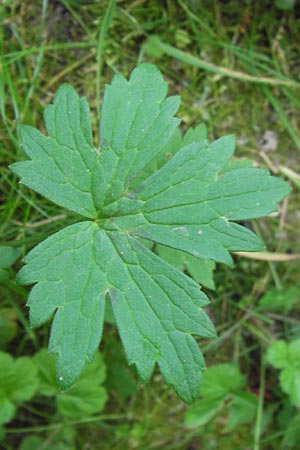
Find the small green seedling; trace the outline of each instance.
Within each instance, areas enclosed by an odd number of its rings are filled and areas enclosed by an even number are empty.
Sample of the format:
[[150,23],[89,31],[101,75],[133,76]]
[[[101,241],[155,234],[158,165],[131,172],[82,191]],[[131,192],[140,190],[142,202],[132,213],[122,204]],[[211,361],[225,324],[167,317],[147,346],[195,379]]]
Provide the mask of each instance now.
[[141,64],[132,73],[128,81],[120,74],[115,75],[111,84],[106,86],[101,115],[99,150],[93,146],[89,108],[85,98],[80,98],[70,85],[65,84],[58,90],[53,104],[45,108],[45,123],[48,136],[29,126],[21,127],[21,142],[29,160],[12,164],[12,170],[21,177],[23,183],[57,204],[78,214],[78,222],[59,231],[35,247],[26,257],[18,278],[21,284],[35,284],[29,296],[31,326],[40,326],[54,314],[49,346],[49,351],[57,354],[58,382],[65,390],[76,380],[86,363],[92,360],[100,342],[106,305],[109,301],[130,364],[135,364],[142,381],[148,382],[157,363],[164,378],[185,402],[191,402],[198,396],[201,372],[206,365],[194,335],[209,339],[215,337],[215,330],[203,308],[209,301],[196,282],[149,250],[142,242],[146,240],[179,250],[200,259],[231,264],[230,251],[260,251],[263,247],[262,241],[249,230],[234,222],[263,216],[275,210],[277,202],[289,193],[289,186],[279,179],[270,176],[267,170],[238,167],[230,162],[235,146],[235,139],[229,135],[212,143],[206,140],[194,141],[180,149],[158,170],[149,175],[149,166],[163,151],[179,124],[179,119],[173,117],[179,106],[179,97],[166,98],[167,85],[158,69],[150,64]]
[[268,348],[267,355],[267,360],[274,368],[281,369],[279,377],[281,387],[284,392],[289,395],[290,403],[298,407],[300,406],[300,363],[299,359],[300,349],[300,339],[288,343],[283,340],[277,340]]
[[58,389],[56,377],[56,365],[55,356],[48,353],[46,349],[43,349],[34,355],[33,360],[37,367],[39,380],[38,392],[42,395],[55,398],[56,408],[59,413],[64,417],[74,420],[79,420],[100,412],[104,407],[107,400],[107,394],[106,390],[102,385],[106,376],[106,368],[101,354],[97,351],[94,357],[92,363],[88,365],[76,381],[66,392],[62,392]]
[[1,369],[0,374],[0,425],[8,422],[15,416],[17,407],[26,401],[30,400],[35,394],[38,388],[37,368],[30,358],[26,357],[12,358],[8,353],[0,352],[0,365]]
[[190,428],[195,428],[203,426],[209,423],[217,415],[226,413],[227,421],[224,431],[229,432],[233,430],[237,425],[249,423],[253,423],[257,410],[257,399],[254,394],[245,391],[246,380],[237,367],[232,364],[219,364],[221,365],[211,366],[204,372],[200,392],[201,399],[195,402],[185,413],[185,425]]
[[21,249],[7,246],[0,246],[0,283],[8,278],[9,274],[7,269],[9,269],[15,262],[19,257],[21,254]]

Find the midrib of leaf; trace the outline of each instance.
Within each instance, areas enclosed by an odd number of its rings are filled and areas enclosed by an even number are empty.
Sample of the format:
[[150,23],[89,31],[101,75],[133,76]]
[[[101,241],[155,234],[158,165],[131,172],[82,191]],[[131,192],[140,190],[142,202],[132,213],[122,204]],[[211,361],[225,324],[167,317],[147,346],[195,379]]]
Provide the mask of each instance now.
[[[143,103],[145,98],[145,94],[146,88],[144,88],[141,99],[139,102],[139,106],[137,107],[135,112],[131,121],[131,123],[127,130],[127,134],[122,148],[119,151],[118,156],[123,153],[126,149],[128,150],[127,146],[129,137],[135,120],[137,116],[140,111],[141,106],[143,106]],[[114,135],[117,128],[115,127],[114,126],[113,131],[111,138],[111,141],[113,141]],[[118,122],[118,115],[116,118],[116,122]],[[119,106],[122,100],[123,99],[120,99]],[[139,142],[139,144],[142,140],[142,138]],[[148,130],[151,126],[151,123],[149,127]],[[138,144],[135,146],[138,147]],[[129,83],[131,82],[126,82]],[[160,114],[160,109],[159,112]],[[113,176],[112,179],[113,181]]]
[[[140,259],[140,257],[138,253],[135,254],[140,262],[139,264],[135,263],[125,263],[128,273],[130,273],[131,278],[133,278],[131,273],[130,272],[130,266],[135,266],[141,268],[142,266]],[[163,290],[163,291],[168,298],[171,304],[173,302],[172,299],[167,291],[157,283],[155,279],[153,277],[153,281],[159,289]],[[148,298],[147,294],[143,291],[143,286],[138,285],[139,290],[140,290],[143,295],[142,298],[148,299],[146,298]],[[118,249],[115,244],[113,240],[114,239],[110,239],[111,242],[114,247],[116,252],[120,257],[122,260],[122,255],[120,255]],[[140,242],[133,238],[128,236],[128,239],[130,239],[134,240],[137,246],[143,246]],[[160,320],[159,315],[158,317],[157,313],[152,307],[150,301],[149,305],[158,320]],[[177,287],[181,290],[183,290],[181,286],[177,284]],[[176,304],[176,308],[181,309]],[[185,334],[189,334],[188,330]],[[110,233],[105,233],[109,236]],[[158,275],[160,275],[159,272]],[[113,284],[112,287],[114,287]]]
[[[167,339],[168,344],[173,348],[174,353],[178,355],[178,362],[182,361],[182,367],[181,367],[183,379],[187,376],[189,376],[189,364],[191,364],[191,357],[195,362],[193,351],[190,355],[186,355],[186,360],[189,362],[185,368],[185,360],[181,361],[177,346],[175,343],[173,335],[179,333],[176,339],[180,339],[182,344],[182,340],[187,338],[186,345],[190,346],[191,342],[190,338],[188,338],[188,333],[199,334],[203,336],[211,336],[212,330],[208,322],[206,329],[202,323],[203,328],[200,333],[200,325],[201,320],[199,316],[195,322],[191,315],[191,312],[183,313],[181,306],[180,308],[179,292],[183,292],[184,296],[186,295],[183,286],[177,283],[174,279],[170,279],[167,275],[163,275],[161,269],[157,272],[147,272],[141,259],[140,258],[141,253],[137,252],[131,243],[135,243],[140,248],[144,247],[132,237],[127,237],[128,241],[138,262],[132,263],[124,262],[127,274],[132,281],[135,287],[140,294],[139,296],[143,306],[140,312],[145,308],[152,312],[151,314],[146,314],[145,320],[155,320],[155,327],[158,327],[161,331],[157,333],[165,340]],[[135,314],[136,306],[132,307],[130,300],[129,294],[120,292],[122,298],[122,302],[126,304],[127,314],[129,313],[136,328],[135,332],[139,334],[142,340],[141,342],[148,340],[151,345],[151,358],[155,358],[159,365],[160,365],[163,376],[166,376],[167,381],[175,386],[175,389],[180,391],[180,388],[177,383],[176,378],[170,378],[171,370],[166,355],[163,353],[166,351],[165,344],[162,343],[160,347],[151,337],[145,333],[140,323],[136,321]],[[149,295],[153,288],[155,296],[159,292],[163,293],[162,298],[164,298],[166,302],[170,304],[169,317],[166,323],[160,312],[154,307],[153,301]],[[184,331],[176,326],[176,322],[184,314],[187,314],[188,321],[195,324],[194,325],[191,330],[186,329]],[[164,288],[164,283],[160,283],[156,278],[166,277],[167,282],[177,286],[178,292],[171,297],[170,292]],[[202,314],[201,306],[207,303],[202,293],[198,298],[191,301],[195,308],[195,312],[199,308],[199,314]],[[130,360],[138,365],[138,371],[142,370],[141,376],[144,377],[144,381],[148,380],[153,369],[149,372],[144,373],[140,366],[141,362],[138,355],[135,357],[139,359]],[[195,387],[191,379],[187,379],[186,383],[191,383],[191,387],[189,387],[189,394],[185,393],[190,402],[195,395]],[[112,285],[111,299],[112,301],[113,309],[118,307],[118,304],[121,299],[114,299],[115,286]],[[114,246],[116,252],[120,254],[119,249],[115,242],[114,236],[120,237],[118,233],[106,233],[111,235],[111,241]],[[146,283],[147,276],[151,281],[149,288],[149,292],[145,290],[146,284],[141,282],[143,277]],[[171,316],[176,315],[177,310],[179,314],[178,318],[171,319]],[[147,254],[153,254],[144,248],[144,252]],[[165,372],[164,364],[169,368],[167,372]],[[135,274],[135,267],[140,273]],[[167,267],[172,267],[167,264],[162,263]],[[161,365],[163,361],[165,361],[162,367]],[[117,317],[117,324],[118,322],[118,315]],[[120,324],[122,331],[122,325]],[[148,264],[150,263],[148,259]],[[177,299],[175,303],[175,298]]]
[[[78,143],[75,131],[73,125],[71,121],[68,113],[69,111],[68,101],[68,97],[66,95],[66,100],[67,118],[69,129],[72,130],[72,134],[74,143],[74,148],[73,146],[69,146],[70,149],[75,152],[77,150],[80,156],[81,160],[87,171],[88,172],[90,172],[90,169],[87,164],[80,149],[81,149],[81,145]],[[85,134],[82,129],[81,120],[80,121],[80,130],[86,141],[88,147],[92,149],[90,143],[88,143]],[[57,121],[57,104],[55,107],[55,117]]]
[[[74,130],[73,125],[71,121],[68,113],[66,113],[69,127],[72,131],[72,134],[75,145],[75,148],[69,146],[70,150],[74,151],[78,150],[79,155],[82,162],[85,167],[89,177],[89,184],[90,188],[86,191],[90,193],[92,192],[92,179],[91,170],[94,169],[97,164],[97,153],[95,148],[91,147],[91,143],[88,140],[82,127],[82,112],[80,106],[79,107],[79,119],[80,129],[88,147],[90,150],[95,152],[95,157],[94,168],[90,168],[85,160],[81,151],[80,150],[81,146],[79,144],[77,140],[76,134]],[[69,111],[70,107],[68,104],[68,97],[66,94],[65,98],[66,104],[66,110]],[[94,200],[94,198],[91,194],[91,198],[94,206],[95,213],[97,210]],[[57,122],[57,105],[54,105],[55,111],[55,119]],[[54,138],[58,145],[60,145],[56,138]],[[82,104],[80,100],[78,105]],[[85,192],[79,188],[77,189]]]
[[[135,280],[130,270],[130,266],[135,266],[139,267],[140,266],[136,263],[130,263],[126,262],[125,265],[128,274],[130,278],[131,278],[141,294],[141,299],[145,299],[148,306],[152,311],[158,321],[161,323],[160,319],[155,310],[149,301],[148,295],[144,292],[143,292],[142,288]],[[125,299],[132,318],[134,323],[136,324],[136,328],[139,330],[140,336],[143,340],[143,336],[142,329],[136,320],[133,312],[127,300],[127,296],[125,295],[124,294],[124,299]],[[111,243],[115,249],[116,253],[121,256],[120,257],[122,260],[122,256],[119,253],[119,251],[115,244],[113,239],[109,239]],[[156,344],[153,342],[148,338],[148,339],[153,347],[157,348]],[[137,253],[136,255],[139,260],[139,256]],[[112,288],[115,288],[115,286],[111,285]],[[156,284],[159,288],[161,287],[157,285],[157,282]],[[106,234],[109,236],[109,233]]]
[[[123,147],[118,151],[112,146],[107,147],[112,150],[118,158],[118,162],[115,167],[108,183],[107,179],[107,192],[109,192],[109,188],[113,189],[113,185],[115,180],[116,175],[119,169],[122,159],[120,156],[127,147],[128,140],[131,132],[134,121],[137,116],[137,113],[142,105],[141,101],[140,104],[135,113],[132,120],[130,125],[128,128],[127,135]],[[107,197],[107,193],[103,201],[103,207],[107,206],[116,201],[115,199],[111,202]],[[116,127],[113,127],[110,142],[113,142],[114,137],[116,129]],[[133,151],[137,152],[138,148],[131,148],[130,151],[133,152]],[[121,96],[120,98],[117,110],[118,109],[119,111],[119,107],[122,101]],[[127,171],[127,176],[129,171],[133,165],[133,162],[132,165]],[[143,94],[143,101],[145,96],[145,88]],[[116,118],[116,122],[118,122],[118,115]],[[106,151],[104,146],[103,152]],[[124,192],[123,194],[120,196],[124,196]],[[101,155],[100,158],[101,160]]]
[[[128,188],[133,181],[135,176],[141,171],[145,168],[148,163],[145,163],[142,167],[136,168],[135,172],[136,172],[132,178],[128,178],[127,180],[127,184],[126,188]],[[132,168],[135,166],[138,153],[136,150],[135,157],[132,161],[132,163],[128,170],[127,175],[128,177],[128,174],[131,174]],[[168,127],[168,123],[159,136],[158,134],[157,142],[162,137]],[[155,121],[157,120],[163,110],[160,109],[154,120]],[[144,136],[139,142],[137,145],[137,151],[139,147],[139,146],[142,142],[144,138]],[[155,155],[154,154],[153,159],[155,159],[160,150],[160,148]],[[160,105],[164,105],[163,104],[165,100],[164,100],[160,102]],[[149,125],[148,132],[151,127]],[[146,131],[143,132],[146,134]]]
[[[52,154],[48,148],[47,149],[46,141],[55,143],[57,147],[61,149],[68,148],[73,153],[77,150],[72,147],[59,143],[55,137],[51,136],[46,136],[39,132],[38,133],[39,139],[36,145],[40,147],[43,151],[49,158],[54,164],[58,171],[61,175],[63,179],[68,181],[63,181],[53,180],[48,174],[43,175],[44,178],[49,180],[50,182],[58,185],[65,186],[70,185],[76,191],[80,192],[85,195],[90,193],[89,191],[81,188],[73,183],[73,181],[69,178],[69,174],[63,170],[56,158],[55,154]],[[31,130],[37,131],[27,126],[22,126],[25,133],[28,133],[30,139],[34,142],[35,136],[31,134]],[[19,163],[15,163],[16,166],[20,166],[23,164],[34,164],[40,160],[35,159],[34,155],[29,157],[31,157],[32,161],[27,161]],[[68,199],[69,204],[74,205],[73,210],[77,211],[78,202],[73,198],[69,194]],[[86,211],[86,217],[91,217],[91,212],[83,205],[80,206]],[[88,194],[89,198],[92,197]],[[38,192],[40,191],[35,188]]]
[[[155,191],[155,195],[153,196],[157,196],[166,191],[171,187],[178,186],[187,182],[189,182],[193,180],[197,180],[197,176],[199,176],[196,172],[193,177],[191,177],[189,172],[187,171],[186,173],[187,177],[169,185],[164,187],[160,190],[159,191]],[[131,194],[131,196],[135,198],[135,193],[137,194],[136,198],[140,198],[138,196],[139,190],[140,190],[142,186],[138,186]],[[151,184],[151,179],[157,177],[157,172],[156,172],[150,176],[147,180],[147,184]],[[192,161],[196,161],[196,157],[193,157],[185,162],[185,165],[189,165]],[[209,185],[210,180],[201,180],[201,184],[202,183]],[[202,168],[201,166],[201,171],[211,162],[210,159]],[[181,166],[182,173],[183,172],[185,171],[184,166]],[[149,200],[149,197],[145,200],[140,199],[145,202]],[[168,161],[166,161],[167,165]]]
[[[127,133],[122,146],[119,150],[115,149],[113,145],[108,144],[107,148],[110,148],[118,158],[118,161],[107,185],[107,193],[110,189],[111,193],[114,189],[114,185],[116,177],[119,172],[120,166],[123,161],[122,155],[123,155],[125,151],[130,151],[132,156],[131,160],[131,164],[127,164],[125,176],[122,171],[123,191],[118,199],[126,195],[128,187],[133,180],[128,178],[132,171],[132,168],[135,166],[137,157],[139,154],[139,147],[147,135],[147,132],[153,128],[153,125],[159,117],[163,111],[162,106],[166,103],[166,98],[161,99],[158,104],[159,108],[157,113],[149,124],[147,129],[144,128],[142,134],[141,132],[142,137],[135,145],[135,147],[128,148],[128,140],[131,134],[136,119],[140,112],[140,110],[144,103],[146,93],[149,88],[145,85],[143,89],[142,96],[131,120],[131,122],[127,129]],[[119,200],[115,198],[111,201],[106,195],[103,202],[104,207],[108,206],[112,203],[114,203]],[[161,137],[169,127],[170,125],[166,120],[166,125],[156,140],[159,141]],[[109,140],[111,144],[114,140],[114,136],[117,128],[116,126],[112,128],[112,130]],[[148,163],[148,161],[141,166],[136,168],[134,177],[139,172],[143,170]],[[116,115],[115,122],[118,123],[119,115]],[[120,98],[118,105],[120,106],[122,99]],[[130,87],[130,80],[126,81]],[[118,114],[120,114],[119,107],[117,108]],[[105,152],[105,146],[103,149],[103,155]],[[158,147],[157,153],[161,150]]]

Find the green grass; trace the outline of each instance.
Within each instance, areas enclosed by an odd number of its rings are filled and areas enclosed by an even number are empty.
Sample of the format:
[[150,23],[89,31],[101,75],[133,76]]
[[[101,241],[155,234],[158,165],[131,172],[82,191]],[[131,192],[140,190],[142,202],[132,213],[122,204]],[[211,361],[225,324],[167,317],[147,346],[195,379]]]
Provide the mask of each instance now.
[[[147,60],[156,64],[170,82],[170,91],[183,96],[179,114],[184,129],[205,121],[211,138],[234,132],[238,141],[237,156],[253,159],[257,165],[276,171],[291,183],[293,191],[287,203],[279,206],[279,215],[261,221],[255,226],[265,241],[269,251],[300,253],[299,200],[300,146],[299,112],[300,76],[299,11],[279,11],[272,2],[205,1],[201,2],[177,0],[164,2],[157,0],[83,2],[66,0],[49,2],[6,0],[0,4],[1,27],[0,32],[0,156],[1,168],[0,231],[1,243],[21,246],[24,254],[36,243],[72,221],[72,216],[21,185],[8,168],[9,164],[23,157],[18,134],[20,123],[32,124],[43,131],[42,112],[61,83],[66,81],[87,97],[92,107],[94,137],[98,139],[97,123],[104,86],[118,70],[127,75],[138,62]],[[7,426],[8,432],[1,444],[4,449],[18,449],[21,441],[29,434],[41,435],[45,440],[45,450],[58,440],[73,439],[75,448],[188,450],[193,448],[241,450],[248,448],[259,450],[279,449],[284,432],[278,412],[283,411],[284,396],[279,390],[275,372],[262,364],[262,358],[268,345],[278,337],[288,339],[300,336],[300,323],[296,315],[260,313],[257,307],[260,297],[274,286],[284,291],[291,286],[299,286],[299,260],[287,262],[262,262],[235,257],[236,265],[233,270],[218,265],[215,276],[216,291],[209,293],[213,301],[208,311],[217,327],[219,335],[215,342],[205,343],[207,363],[211,365],[234,360],[249,379],[248,389],[260,398],[254,435],[251,427],[244,426],[231,433],[222,432],[227,418],[221,415],[201,430],[187,430],[183,423],[185,407],[163,383],[157,372],[148,387],[137,386],[136,393],[123,399],[114,386],[110,386],[110,400],[104,413],[83,423],[62,423],[54,414],[54,405],[38,399],[23,406],[16,418]],[[15,308],[18,319],[18,336],[2,348],[14,355],[31,355],[39,348],[46,346],[48,329],[30,330],[25,304],[28,290],[15,284],[15,273],[21,265],[20,260],[10,271],[10,277],[0,290],[1,307]],[[274,130],[278,137],[278,149],[265,155],[260,152],[260,142],[265,130]],[[110,365],[109,337],[116,339],[114,328],[107,324],[103,350]]]

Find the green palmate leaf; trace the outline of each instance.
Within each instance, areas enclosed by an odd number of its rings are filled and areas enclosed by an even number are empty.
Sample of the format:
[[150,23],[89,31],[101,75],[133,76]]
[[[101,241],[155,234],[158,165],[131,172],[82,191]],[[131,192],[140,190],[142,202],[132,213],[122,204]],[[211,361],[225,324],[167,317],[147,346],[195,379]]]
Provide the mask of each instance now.
[[253,423],[257,413],[257,397],[253,394],[249,392],[244,392],[240,391],[233,395],[228,407],[229,411],[228,423],[227,423],[224,431],[229,432],[231,431],[240,424]]
[[26,357],[22,357],[14,359],[8,354],[0,351],[0,365],[1,369],[0,374],[0,424],[5,423],[12,419],[19,404],[32,398],[38,387],[37,369],[31,360]]
[[[214,289],[213,272],[216,264],[212,261],[207,261],[200,259],[181,251],[158,244],[155,247],[155,251],[160,257],[180,270],[186,270],[192,277],[195,280],[202,285],[209,288]],[[177,127],[166,145],[161,149],[159,153],[138,176],[135,180],[135,185],[137,186],[149,176],[160,168],[177,152],[183,147],[194,142],[201,142],[207,138],[207,130],[204,124],[201,124],[196,127],[188,129],[186,133],[182,135],[181,130]],[[152,247],[151,241],[142,240],[144,245],[148,244],[148,248]],[[237,161],[231,161],[234,163]]]
[[110,392],[117,391],[119,397],[123,400],[134,395],[137,391],[137,381],[135,377],[135,374],[131,367],[127,365],[123,349],[120,342],[112,334],[108,336],[105,342],[107,369],[107,379],[106,384]]
[[245,384],[245,377],[241,373],[239,369],[235,365],[231,364],[219,364],[211,367],[206,371],[201,388],[201,395],[207,398],[225,398],[229,394],[235,393],[243,388]]
[[51,443],[47,444],[49,443],[43,438],[39,436],[35,436],[33,435],[25,438],[24,439],[21,444],[18,448],[18,450],[39,450],[43,449],[48,450],[70,450],[71,447],[62,442]]
[[225,399],[220,400],[218,399],[205,398],[200,401],[195,402],[187,411],[185,415],[185,425],[189,428],[193,428],[200,427],[206,424],[212,420],[215,415],[220,411],[224,409]]
[[64,416],[74,419],[80,419],[101,411],[107,400],[107,394],[105,388],[100,385],[104,382],[106,374],[104,362],[101,354],[98,351],[92,363],[88,365],[79,378],[67,392],[60,392],[57,387],[56,376],[55,360],[54,356],[49,354],[45,349],[41,349],[34,357],[36,363],[39,371],[39,380],[40,378],[39,392],[44,395],[49,396],[55,396],[57,410]]
[[292,449],[297,450],[300,438],[300,429],[299,425],[300,421],[300,413],[298,412],[291,411],[285,422],[282,427],[282,436],[283,436],[281,444],[281,450],[288,449]]
[[[23,147],[30,160],[12,164],[12,169],[20,176],[23,183],[60,205],[83,216],[87,219],[60,231],[37,246],[25,258],[26,265],[19,274],[19,281],[24,284],[35,284],[29,296],[30,318],[33,326],[38,326],[54,315],[49,347],[50,351],[58,355],[58,377],[62,387],[69,387],[80,373],[85,363],[91,361],[101,338],[105,306],[109,301],[124,345],[128,361],[135,364],[142,380],[148,381],[157,363],[167,383],[172,384],[181,398],[190,403],[197,395],[204,361],[202,354],[192,335],[209,338],[215,335],[213,326],[202,308],[209,300],[199,289],[199,285],[156,255],[143,244],[143,239],[182,251],[197,258],[231,263],[229,251],[241,250],[254,251],[262,249],[262,243],[253,233],[232,221],[258,217],[276,209],[276,203],[289,192],[289,187],[282,181],[269,176],[267,171],[249,168],[227,168],[234,149],[234,137],[225,137],[211,144],[202,140],[205,129],[194,129],[183,138],[182,149],[177,150],[182,138],[176,131],[179,120],[173,117],[179,105],[178,97],[166,97],[167,85],[157,68],[149,64],[142,64],[134,70],[128,82],[122,75],[117,75],[105,90],[100,127],[101,149],[95,149],[92,143],[90,117],[86,100],[78,96],[72,87],[64,84],[58,91],[54,103],[45,109],[45,119],[48,137],[30,127],[23,127],[21,134]],[[162,167],[153,165],[155,158],[161,159],[168,148],[171,157]],[[155,172],[148,176],[151,167]]]
[[20,255],[22,250],[18,247],[0,246],[0,266],[3,270],[11,266],[17,259]]
[[[58,368],[60,384],[65,388],[76,379],[86,362],[92,359],[100,340],[106,299],[105,294],[109,295],[116,321],[130,362],[136,364],[142,380],[147,382],[157,361],[167,381],[175,385],[180,395],[188,397],[199,376],[199,368],[204,366],[203,359],[196,343],[185,330],[207,338],[213,336],[213,328],[208,318],[200,306],[207,304],[207,298],[201,293],[197,284],[159,259],[156,255],[142,246],[139,242],[120,233],[101,230],[96,223],[87,221],[70,226],[52,236],[35,248],[25,259],[26,265],[19,274],[21,282],[31,283],[40,282],[33,287],[28,301],[31,311],[31,322],[34,327],[46,321],[58,307],[53,323],[49,347],[50,351],[58,354]],[[177,379],[182,381],[182,386],[176,386]],[[186,361],[189,361],[189,373],[187,373]]]
[[153,173],[159,169],[177,152],[183,147],[191,143],[196,142],[201,142],[207,138],[207,130],[205,124],[199,124],[197,127],[188,129],[186,133],[183,136],[179,127],[176,128],[167,142],[160,150],[156,155],[139,174],[137,174],[133,183],[133,186],[137,186],[148,177]]
[[162,258],[169,263],[176,267],[180,270],[184,270],[188,272],[192,277],[195,280],[202,285],[211,289],[215,289],[214,288],[213,272],[215,268],[215,263],[212,261],[206,261],[195,257],[189,254],[176,250],[172,248],[160,245],[157,245],[155,249],[156,253]]
[[21,253],[21,249],[19,248],[15,248],[7,246],[0,246],[0,282],[7,279],[8,277],[8,273],[7,269],[17,260]]
[[260,298],[259,303],[259,309],[263,311],[268,311],[282,313],[282,312],[286,313],[293,309],[300,309],[300,292],[299,287],[293,286],[288,288],[283,291],[273,290],[268,291]]
[[201,400],[197,401],[186,411],[185,418],[185,424],[190,428],[202,426],[208,423],[216,414],[227,412],[228,421],[224,430],[228,432],[235,428],[239,424],[253,422],[257,409],[257,399],[252,393],[244,391],[245,379],[237,367],[231,364],[220,364],[209,368],[204,372],[202,383],[200,390]]
[[299,359],[300,349],[300,340],[296,340],[289,343],[282,340],[277,340],[269,348],[267,352],[267,361],[276,368],[281,370],[279,378],[282,390],[290,396],[290,400],[293,405],[300,406],[300,363]]

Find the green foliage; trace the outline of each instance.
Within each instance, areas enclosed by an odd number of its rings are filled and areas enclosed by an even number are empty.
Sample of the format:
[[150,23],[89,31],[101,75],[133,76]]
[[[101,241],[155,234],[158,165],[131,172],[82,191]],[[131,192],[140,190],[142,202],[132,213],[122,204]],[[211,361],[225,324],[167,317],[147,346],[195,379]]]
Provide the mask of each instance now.
[[[42,114],[46,104],[51,102],[61,80],[67,81],[88,98],[92,113],[93,134],[98,137],[97,120],[102,88],[116,71],[128,74],[138,61],[147,60],[147,55],[141,45],[150,36],[159,35],[158,49],[162,57],[151,58],[169,81],[172,95],[180,93],[182,101],[178,115],[182,120],[182,131],[205,121],[211,139],[232,132],[237,138],[236,157],[254,158],[254,167],[263,166],[289,180],[294,189],[288,201],[279,206],[277,213],[256,223],[248,219],[242,224],[257,231],[270,252],[299,253],[299,211],[300,194],[299,125],[299,60],[300,56],[298,11],[279,11],[273,1],[266,4],[257,0],[244,2],[207,2],[185,1],[117,2],[114,14],[108,15],[114,0],[85,2],[67,1],[20,2],[7,0],[1,3],[0,10],[4,19],[0,34],[2,48],[0,70],[0,162],[0,230],[1,244],[10,245],[12,240],[26,252],[51,234],[76,221],[76,216],[22,185],[6,166],[22,158],[19,137],[20,122],[32,125],[44,132]],[[272,450],[299,450],[299,415],[279,386],[279,370],[268,367],[266,373],[262,362],[266,343],[279,338],[289,342],[299,338],[299,308],[288,293],[292,286],[299,290],[299,260],[265,262],[234,255],[235,270],[219,265],[214,272],[216,291],[210,293],[213,303],[207,310],[217,327],[219,337],[211,342],[200,341],[209,366],[234,360],[240,366],[248,381],[244,389],[261,396],[257,416],[251,423],[238,426],[231,432],[223,432],[229,416],[226,405],[205,427],[187,430],[184,426],[183,416],[185,409],[156,369],[153,383],[142,388],[135,378],[135,367],[127,365],[116,325],[105,324],[101,347],[107,366],[106,387],[111,397],[104,414],[76,420],[61,416],[57,410],[54,396],[37,395],[20,407],[11,422],[0,429],[0,447],[7,450],[16,450],[28,435],[37,439],[27,441],[27,449],[52,450],[60,445],[70,450],[83,449],[170,449],[241,450],[249,449]],[[13,356],[31,354],[46,345],[50,322],[34,330],[29,327],[25,304],[29,289],[16,285],[14,269],[20,265],[20,260],[6,271],[10,276],[1,284],[0,341],[3,349]],[[182,137],[178,127],[159,162],[155,159],[148,175],[162,167],[183,145],[174,144],[176,136]],[[271,288],[274,294],[274,301],[260,307],[259,302]],[[188,253],[181,253],[170,262],[177,267]],[[155,252],[159,245],[141,239],[142,244]],[[278,292],[287,294],[286,300],[278,301]],[[190,271],[182,264],[185,273],[193,277]],[[144,168],[140,180],[147,179]],[[278,421],[283,408],[286,416]],[[253,84],[247,74],[257,79]],[[161,43],[170,45],[168,49],[162,48]],[[108,317],[106,301],[105,322]]]
[[[208,261],[197,258],[190,254],[158,244],[155,247],[155,251],[161,258],[181,271],[187,271],[192,278],[200,284],[214,290],[213,272],[215,265],[214,261]],[[165,146],[160,151],[153,161],[152,160],[137,178],[135,184],[137,184],[158,170],[173,156],[183,147],[194,142],[201,142],[207,139],[207,127],[203,124],[199,124],[197,127],[188,129],[186,133],[182,135],[181,130],[177,127],[173,134]],[[143,240],[144,246],[148,241]],[[151,240],[150,244],[149,248],[151,248]]]
[[197,258],[192,255],[167,247],[161,245],[157,245],[155,249],[157,254],[163,259],[170,264],[171,264],[181,271],[187,271],[193,279],[197,281],[200,284],[210,289],[214,289],[213,270],[214,272],[215,266],[214,261],[208,261]]
[[[294,406],[292,406],[288,398],[285,398],[280,404],[276,418],[276,427],[281,430],[282,438],[279,446],[280,450],[288,449],[294,450],[298,450],[299,445],[300,433],[299,421],[300,419],[300,413],[298,409]],[[276,403],[273,404],[276,406]]]
[[20,176],[23,183],[59,205],[83,216],[86,220],[67,227],[45,240],[28,254],[18,278],[21,284],[35,284],[29,296],[30,318],[32,326],[39,326],[54,315],[49,346],[50,352],[57,354],[58,380],[61,388],[67,388],[76,380],[86,363],[92,360],[100,341],[106,303],[110,301],[117,326],[130,364],[134,363],[143,382],[148,381],[157,363],[166,382],[171,384],[183,401],[192,402],[198,394],[204,358],[192,334],[208,339],[215,336],[214,328],[203,309],[208,301],[196,282],[165,262],[141,243],[141,238],[184,252],[202,260],[212,260],[231,264],[230,251],[259,251],[263,245],[260,239],[236,221],[260,217],[276,209],[276,203],[289,193],[290,188],[282,181],[269,176],[269,171],[245,167],[228,168],[235,146],[234,137],[228,136],[211,143],[205,140],[197,141],[197,132],[189,132],[191,142],[179,150],[158,170],[148,176],[147,169],[173,136],[179,120],[173,117],[179,106],[179,97],[166,98],[167,85],[156,66],[143,64],[133,70],[129,82],[119,73],[106,88],[102,109],[100,129],[101,150],[93,148],[89,109],[85,98],[80,98],[70,85],[62,85],[53,103],[45,108],[45,121],[48,137],[28,125],[21,128],[22,145],[30,160],[13,164],[12,169]]
[[13,265],[16,260],[17,260],[21,253],[21,249],[17,247],[1,246],[0,247],[0,282],[8,278],[8,272],[6,269]]
[[61,392],[58,388],[56,378],[55,357],[47,352],[44,348],[33,357],[37,365],[40,382],[39,387],[39,391],[42,395],[49,396],[55,396],[57,411],[62,415],[71,419],[80,419],[101,411],[104,407],[107,400],[107,395],[106,390],[102,385],[105,379],[106,371],[102,356],[98,351],[92,363],[87,366],[77,381],[65,392]]
[[283,437],[280,448],[283,450],[286,449],[293,449],[297,450],[298,446],[299,446],[300,434],[300,429],[299,425],[300,421],[300,413],[298,412],[294,413],[292,412],[286,419],[285,423],[283,424],[282,428],[284,432]]
[[126,363],[124,352],[118,340],[112,336],[109,336],[106,340],[105,344],[107,368],[107,379],[106,384],[110,392],[117,391],[119,397],[121,398],[122,402],[127,398],[135,395],[137,391],[137,382],[134,376],[132,368]]
[[14,359],[8,354],[0,351],[0,365],[1,369],[0,374],[0,424],[8,422],[14,417],[17,407],[24,402],[31,399],[37,391],[38,385],[37,371],[33,362],[27,357],[22,357]]
[[288,313],[291,309],[300,309],[300,292],[298,287],[293,286],[283,291],[273,290],[268,291],[260,298],[259,305],[259,309],[263,311],[267,311],[281,313]]
[[25,438],[22,442],[18,449],[19,450],[39,450],[43,449],[48,450],[70,450],[70,447],[60,442],[48,445],[42,437],[32,435]]
[[288,343],[283,340],[277,340],[269,348],[267,352],[267,360],[274,368],[281,369],[279,377],[281,387],[284,392],[289,395],[290,401],[293,405],[298,406],[300,405],[300,361],[299,357],[300,353],[300,340],[296,340]]
[[17,326],[17,315],[15,309],[11,308],[1,308],[0,311],[0,348],[2,348],[16,336],[18,327]]
[[296,2],[296,0],[275,0],[275,3],[276,7],[282,10],[288,10],[293,9],[294,6]]
[[188,427],[192,428],[202,426],[208,423],[216,414],[226,411],[227,421],[224,431],[230,431],[240,424],[251,423],[255,417],[257,406],[257,399],[253,394],[244,391],[245,383],[245,378],[236,366],[229,364],[222,364],[210,367],[204,372],[202,383],[200,390],[201,399],[194,403],[187,411],[185,417],[185,422]]

